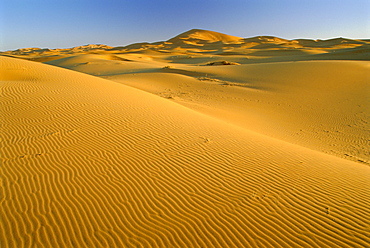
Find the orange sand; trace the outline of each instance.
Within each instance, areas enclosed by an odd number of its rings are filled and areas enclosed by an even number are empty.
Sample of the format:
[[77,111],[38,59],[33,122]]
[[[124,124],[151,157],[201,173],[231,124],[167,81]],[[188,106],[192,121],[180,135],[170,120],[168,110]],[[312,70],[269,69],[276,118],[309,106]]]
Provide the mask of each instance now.
[[[191,30],[165,42],[137,44],[115,48],[102,45],[92,45],[68,49],[28,49],[0,53],[0,66],[2,129],[1,166],[0,237],[1,247],[367,247],[370,241],[369,132],[369,86],[370,64],[366,59],[370,42],[365,40],[332,39],[327,41],[297,40],[290,41],[273,37],[240,38],[209,31]],[[31,62],[24,59],[47,63]]]

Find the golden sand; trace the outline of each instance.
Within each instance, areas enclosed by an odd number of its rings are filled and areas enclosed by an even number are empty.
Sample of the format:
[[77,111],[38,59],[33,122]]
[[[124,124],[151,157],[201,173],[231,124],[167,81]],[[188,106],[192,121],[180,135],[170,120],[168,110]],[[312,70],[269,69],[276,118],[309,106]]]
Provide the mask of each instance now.
[[209,31],[192,30],[165,42],[136,44],[120,48],[96,45],[54,50],[26,49],[4,53],[0,57],[2,162],[1,167],[0,235],[1,247],[368,247],[370,240],[369,135],[369,85],[370,63],[365,59],[369,41],[338,39],[325,41],[299,40],[290,41],[273,37],[240,38]]

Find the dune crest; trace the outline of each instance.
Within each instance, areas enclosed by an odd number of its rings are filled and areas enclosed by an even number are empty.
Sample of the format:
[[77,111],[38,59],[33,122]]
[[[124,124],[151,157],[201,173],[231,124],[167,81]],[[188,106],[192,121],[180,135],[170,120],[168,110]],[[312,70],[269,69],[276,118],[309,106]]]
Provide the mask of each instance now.
[[176,36],[166,41],[150,43],[146,42],[132,44],[125,46],[112,47],[105,45],[87,45],[64,49],[51,49],[29,48],[20,49],[13,51],[0,52],[0,55],[13,56],[42,62],[59,58],[55,56],[68,56],[87,53],[104,53],[115,54],[136,53],[165,54],[171,53],[178,54],[207,54],[231,56],[245,56],[249,63],[279,62],[284,61],[321,60],[369,60],[370,54],[370,40],[356,40],[341,38],[337,38],[326,40],[319,40],[303,39],[289,40],[271,36],[260,36],[249,38],[242,38],[224,34],[217,32],[198,29],[192,29]]
[[243,39],[242,38],[234,36],[224,34],[217,32],[198,29],[192,29],[177,36],[167,41],[176,43],[180,40],[203,40],[209,43],[216,42],[232,43],[239,42]]

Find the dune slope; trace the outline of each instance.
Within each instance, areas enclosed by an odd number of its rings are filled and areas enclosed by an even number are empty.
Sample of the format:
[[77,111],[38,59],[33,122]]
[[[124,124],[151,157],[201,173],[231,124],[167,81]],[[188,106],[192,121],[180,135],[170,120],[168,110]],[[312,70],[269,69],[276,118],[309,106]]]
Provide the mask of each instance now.
[[1,57],[0,75],[2,91],[1,104],[2,148],[0,216],[2,215],[0,237],[2,247],[366,247],[369,243],[369,167],[290,144],[251,132],[201,114],[160,97],[107,80],[34,62]]
[[330,60],[244,64],[242,59],[235,56],[221,56],[228,61],[239,61],[240,65],[226,65],[204,66],[220,59],[215,56],[199,55],[195,58],[185,58],[188,56],[156,56],[132,54],[116,55],[123,60],[112,59],[111,55],[84,54],[56,60],[47,63],[102,77],[161,96],[198,111],[263,134],[353,161],[370,164],[369,142],[370,132],[370,107],[368,97],[370,90],[369,84],[370,64],[366,61]]

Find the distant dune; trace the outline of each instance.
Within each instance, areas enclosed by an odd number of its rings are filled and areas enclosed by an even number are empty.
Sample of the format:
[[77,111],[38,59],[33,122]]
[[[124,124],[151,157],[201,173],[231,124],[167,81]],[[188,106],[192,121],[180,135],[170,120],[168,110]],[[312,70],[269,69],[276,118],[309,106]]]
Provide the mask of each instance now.
[[196,29],[192,29],[166,41],[162,42],[146,43],[138,43],[120,47],[112,47],[104,45],[91,45],[82,46],[66,49],[52,49],[30,48],[19,49],[14,51],[0,52],[0,55],[17,56],[38,61],[42,61],[55,59],[61,56],[69,56],[78,54],[93,53],[101,54],[106,53],[111,54],[140,53],[156,55],[160,54],[164,55],[170,53],[175,54],[208,55],[233,55],[242,56],[249,61],[245,63],[271,62],[313,60],[369,60],[370,56],[370,40],[354,40],[342,38],[336,38],[328,40],[318,40],[302,39],[290,40],[269,36],[261,36],[250,38],[242,38],[211,31]]
[[2,118],[1,176],[0,233],[1,247],[367,247],[370,243],[369,232],[370,206],[369,101],[369,40],[353,40],[341,38],[326,40],[287,40],[269,36],[242,38],[205,30],[194,29],[163,42],[134,44],[124,47],[111,47],[104,45],[89,45],[66,49],[50,49],[30,48],[0,53],[0,71]]

